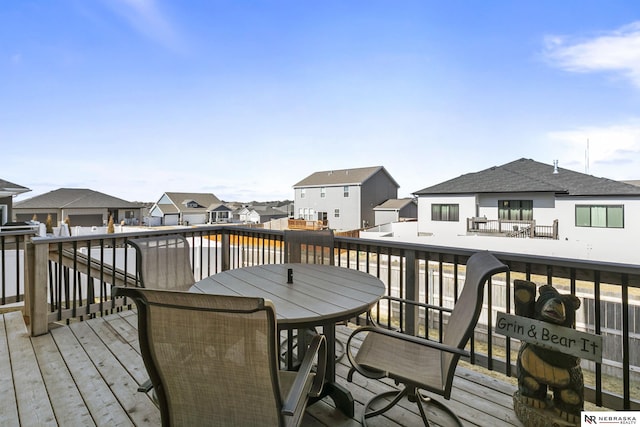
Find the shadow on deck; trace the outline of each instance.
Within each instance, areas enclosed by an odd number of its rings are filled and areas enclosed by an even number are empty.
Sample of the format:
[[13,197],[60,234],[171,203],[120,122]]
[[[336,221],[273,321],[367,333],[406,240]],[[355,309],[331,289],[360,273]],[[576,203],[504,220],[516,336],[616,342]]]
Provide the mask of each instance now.
[[[50,334],[30,338],[20,312],[7,313],[0,316],[0,411],[3,415],[3,425],[28,426],[70,426],[161,425],[159,412],[148,395],[137,392],[137,387],[148,378],[139,352],[136,314],[132,311],[124,311],[109,316],[52,328]],[[516,386],[459,366],[451,400],[446,402],[468,426],[521,426],[512,409],[512,396]],[[344,357],[337,367],[337,380],[351,392],[355,401],[355,420],[348,418],[334,408],[329,397],[309,407],[302,426],[359,426],[364,403],[375,394],[390,388],[394,384],[366,379],[356,374],[352,384],[345,380],[350,366]],[[369,419],[370,426],[422,426],[416,406],[405,401],[403,405],[392,409],[387,416]],[[346,341],[350,330],[339,325],[337,332],[339,338]],[[434,424],[448,425],[434,413]]]

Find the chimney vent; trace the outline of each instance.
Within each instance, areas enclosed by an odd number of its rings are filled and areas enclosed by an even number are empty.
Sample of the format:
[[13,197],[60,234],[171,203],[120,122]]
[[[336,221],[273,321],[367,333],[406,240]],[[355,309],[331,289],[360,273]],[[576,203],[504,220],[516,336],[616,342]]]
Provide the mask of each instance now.
[[554,160],[553,163],[554,163],[554,167],[553,174],[557,174],[559,173],[558,168],[558,160]]

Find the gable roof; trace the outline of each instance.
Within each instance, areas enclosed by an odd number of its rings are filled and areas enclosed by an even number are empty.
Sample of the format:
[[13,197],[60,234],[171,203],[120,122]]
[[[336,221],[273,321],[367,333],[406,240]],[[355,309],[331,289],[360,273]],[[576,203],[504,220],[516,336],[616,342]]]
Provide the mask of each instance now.
[[[172,205],[162,204],[157,204],[165,214],[181,212],[185,213],[192,212],[192,213],[199,212],[206,212],[210,206],[221,204],[221,201],[214,195],[210,193],[195,193],[173,192],[165,192],[164,194],[172,203]],[[199,207],[190,208],[186,206],[188,202],[193,202],[198,203]]]
[[295,184],[292,188],[306,187],[329,186],[352,185],[361,185],[377,173],[381,171],[386,174],[390,181],[397,187],[400,187],[397,183],[386,170],[383,166],[376,166],[374,167],[368,167],[348,169],[323,171],[316,172],[312,174]]
[[376,210],[380,211],[385,210],[389,210],[393,211],[402,209],[411,203],[416,204],[415,199],[411,198],[404,198],[402,199],[390,199],[379,205],[374,207],[374,211]]
[[219,204],[213,204],[207,208],[207,211],[212,212],[216,212],[228,211],[228,212],[232,211],[232,209],[226,205],[222,203],[217,203]]
[[61,188],[38,196],[15,203],[14,208],[22,209],[26,208],[31,209],[49,208],[54,209],[87,208],[129,208],[134,209],[143,207],[141,204],[131,202],[99,192],[90,189],[68,188]]
[[605,178],[600,178],[558,167],[554,174],[554,166],[545,164],[529,159],[522,158],[500,166],[496,166],[477,172],[467,174],[415,192],[414,195],[455,194],[537,192],[551,192],[557,195],[574,196],[600,196],[629,195],[640,196],[640,187]]
[[30,191],[30,189],[13,183],[2,179],[0,179],[0,197],[7,197],[24,193]]

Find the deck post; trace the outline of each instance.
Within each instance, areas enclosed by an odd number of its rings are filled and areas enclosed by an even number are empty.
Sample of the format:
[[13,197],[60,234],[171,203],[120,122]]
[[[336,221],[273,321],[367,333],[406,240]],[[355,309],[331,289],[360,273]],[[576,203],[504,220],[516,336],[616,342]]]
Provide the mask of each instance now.
[[[409,301],[419,301],[418,271],[419,267],[419,261],[417,260],[415,251],[411,250],[406,252],[405,253],[405,275],[406,297]],[[417,306],[412,305],[408,305],[405,312],[406,318],[405,331],[410,335],[415,335],[418,330],[419,316],[419,310]]]
[[48,315],[47,292],[47,275],[48,255],[49,245],[45,243],[36,244],[32,240],[25,243],[25,261],[24,265],[25,273],[25,301],[23,314],[28,325],[30,336],[36,336],[48,333]]
[[231,268],[230,264],[231,254],[230,233],[228,230],[224,230],[221,235],[221,268],[223,272]]

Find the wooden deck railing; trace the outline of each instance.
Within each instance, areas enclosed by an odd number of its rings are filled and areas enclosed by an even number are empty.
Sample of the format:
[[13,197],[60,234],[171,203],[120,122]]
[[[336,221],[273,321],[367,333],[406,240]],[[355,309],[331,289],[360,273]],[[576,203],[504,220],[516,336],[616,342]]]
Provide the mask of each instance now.
[[300,230],[319,230],[326,229],[328,225],[328,221],[324,220],[314,220],[292,219],[288,219],[288,228],[295,230],[295,229]]
[[[640,266],[504,253],[494,253],[511,268],[509,273],[493,279],[487,289],[484,308],[471,345],[471,362],[514,377],[517,350],[520,342],[493,333],[496,312],[513,312],[513,278],[533,280],[540,285],[550,283],[563,292],[575,294],[583,301],[577,315],[577,329],[604,336],[603,363],[582,361],[585,374],[585,398],[598,405],[616,409],[640,410]],[[46,333],[51,322],[80,320],[112,312],[120,307],[109,297],[112,283],[135,285],[135,256],[126,241],[142,233],[126,233],[95,236],[63,238],[36,238],[19,242],[15,253],[17,260],[5,261],[5,255],[1,255],[3,273],[17,263],[18,284],[3,280],[3,292],[19,289],[23,280],[26,285],[25,312],[30,322],[30,334],[35,335]],[[364,271],[379,277],[386,285],[388,295],[402,297],[438,306],[452,306],[464,278],[465,264],[472,251],[464,249],[335,236],[336,265]],[[283,232],[231,226],[213,226],[149,232],[145,234],[183,234],[190,243],[193,269],[196,280],[224,270],[252,265],[283,262]],[[409,333],[439,339],[447,319],[428,312],[402,312],[382,304],[372,313],[379,321],[393,323]],[[15,254],[13,249],[6,249],[7,255]]]

